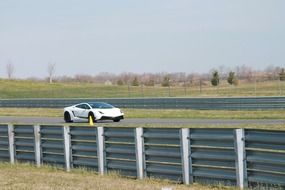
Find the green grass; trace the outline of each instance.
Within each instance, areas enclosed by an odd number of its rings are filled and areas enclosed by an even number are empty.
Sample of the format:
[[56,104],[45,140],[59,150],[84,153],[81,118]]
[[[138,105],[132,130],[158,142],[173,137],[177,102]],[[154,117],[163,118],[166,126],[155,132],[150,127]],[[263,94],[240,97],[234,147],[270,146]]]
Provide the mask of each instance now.
[[25,80],[8,80],[0,79],[0,99],[27,98],[111,98],[134,97],[211,97],[230,96],[228,97],[237,96],[279,96],[285,95],[285,82],[275,81],[260,82],[255,85],[254,83],[242,83],[238,86],[234,87],[229,85],[223,80],[218,88],[211,86],[209,82],[202,86],[201,91],[200,90],[200,86],[192,86],[185,88],[180,86],[163,87],[159,86],[151,87],[133,87],[112,85],[108,86],[102,84],[88,83],[55,83],[51,84],[44,82],[37,82]]
[[[125,118],[168,118],[203,119],[285,119],[285,110],[267,110],[245,111],[234,111],[212,110],[187,110],[165,109],[122,109],[125,114]],[[25,116],[46,117],[62,117],[63,113],[62,109],[35,108],[34,108],[0,108],[0,116]]]
[[157,109],[159,110],[151,109],[124,109],[124,111],[126,115],[126,117],[131,118],[174,118],[197,119],[285,119],[285,110],[267,110],[247,111],[235,111],[213,110],[186,110],[164,109]]
[[204,186],[196,184],[189,186],[179,184],[171,183],[167,181],[155,180],[151,179],[141,180],[136,180],[132,179],[124,178],[116,174],[112,174],[103,176],[97,175],[96,173],[88,171],[81,169],[77,169],[70,172],[69,173],[57,168],[46,166],[39,168],[26,164],[19,164],[11,165],[7,163],[0,163],[0,182],[2,190],[56,190],[89,190],[93,189],[104,190],[161,190],[161,188],[166,187],[172,188],[174,190],[203,190],[230,189],[235,189],[231,187],[215,186]]

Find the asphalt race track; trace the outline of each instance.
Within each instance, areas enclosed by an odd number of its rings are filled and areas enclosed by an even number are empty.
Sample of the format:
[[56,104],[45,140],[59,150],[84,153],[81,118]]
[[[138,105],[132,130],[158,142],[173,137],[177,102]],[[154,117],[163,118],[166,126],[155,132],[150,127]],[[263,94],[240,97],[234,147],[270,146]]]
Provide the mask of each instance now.
[[[142,118],[138,119],[125,119],[118,123],[114,123],[111,121],[100,121],[96,124],[112,124],[120,126],[125,124],[128,125],[135,125],[137,124],[142,125],[142,124],[151,126],[152,124],[156,125],[167,126],[192,125],[204,125],[208,126],[210,125],[215,126],[228,125],[226,126],[245,125],[276,125],[285,124],[285,119],[157,119]],[[9,123],[32,124],[61,124],[65,123],[63,118],[55,117],[24,117],[8,116],[6,117],[1,115],[0,119],[0,123]]]

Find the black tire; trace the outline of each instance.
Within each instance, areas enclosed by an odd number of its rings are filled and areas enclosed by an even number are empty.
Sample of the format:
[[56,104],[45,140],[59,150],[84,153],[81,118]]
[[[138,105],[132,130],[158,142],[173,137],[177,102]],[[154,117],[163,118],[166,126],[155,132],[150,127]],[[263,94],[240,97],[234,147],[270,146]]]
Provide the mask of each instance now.
[[120,119],[114,119],[113,122],[120,122]]
[[66,123],[68,123],[72,122],[71,117],[69,113],[70,112],[65,112],[64,115],[64,119]]
[[88,115],[88,123],[90,123],[90,115],[91,117],[94,123],[95,121],[96,123],[96,120],[94,115],[91,111]]

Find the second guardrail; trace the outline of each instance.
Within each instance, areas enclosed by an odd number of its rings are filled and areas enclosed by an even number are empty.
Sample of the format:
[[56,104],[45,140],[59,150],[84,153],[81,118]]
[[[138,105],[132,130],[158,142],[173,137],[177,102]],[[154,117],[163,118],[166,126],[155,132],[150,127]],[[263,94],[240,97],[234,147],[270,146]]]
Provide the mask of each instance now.
[[124,108],[152,109],[185,109],[208,110],[254,110],[263,109],[261,110],[270,109],[285,109],[285,97],[242,97],[238,98],[236,97],[234,98],[135,98],[127,99],[123,98],[99,99],[4,99],[0,100],[0,107],[15,107],[38,108],[61,108],[75,104],[83,102],[91,102],[98,101],[107,102],[117,107]]

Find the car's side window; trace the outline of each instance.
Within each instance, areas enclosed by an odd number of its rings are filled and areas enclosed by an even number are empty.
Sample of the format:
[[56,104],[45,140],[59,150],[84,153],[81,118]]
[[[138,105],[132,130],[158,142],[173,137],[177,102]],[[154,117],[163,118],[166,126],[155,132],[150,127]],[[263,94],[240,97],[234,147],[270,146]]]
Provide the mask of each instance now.
[[82,109],[85,109],[85,105],[84,104],[80,104],[75,107]]
[[90,107],[86,104],[84,104],[85,109],[90,109]]
[[77,108],[82,109],[90,109],[90,107],[86,104],[80,104],[76,106]]

